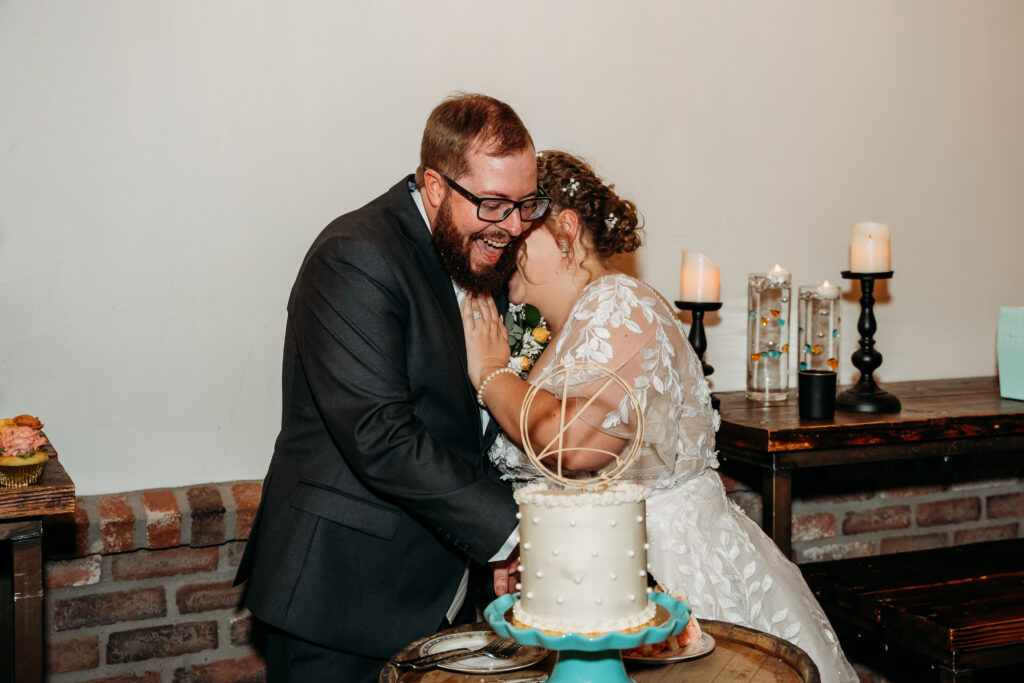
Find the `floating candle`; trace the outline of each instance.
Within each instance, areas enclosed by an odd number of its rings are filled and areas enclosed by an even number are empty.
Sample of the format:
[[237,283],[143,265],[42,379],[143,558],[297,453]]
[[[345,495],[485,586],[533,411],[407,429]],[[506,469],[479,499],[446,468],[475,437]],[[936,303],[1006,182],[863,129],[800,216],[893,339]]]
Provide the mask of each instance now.
[[839,288],[830,284],[828,280],[825,280],[822,285],[816,288],[815,291],[820,298],[829,299],[839,299]]

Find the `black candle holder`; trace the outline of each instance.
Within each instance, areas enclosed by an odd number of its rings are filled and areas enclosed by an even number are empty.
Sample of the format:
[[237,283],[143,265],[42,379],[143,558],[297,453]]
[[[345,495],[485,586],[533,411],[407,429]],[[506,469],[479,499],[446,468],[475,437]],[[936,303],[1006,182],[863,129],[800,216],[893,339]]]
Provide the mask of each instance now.
[[860,334],[859,349],[851,355],[852,364],[862,373],[854,386],[840,393],[836,398],[836,408],[847,411],[880,413],[899,412],[901,408],[900,400],[894,395],[881,389],[874,379],[873,372],[882,364],[882,355],[874,349],[874,335],[877,327],[873,311],[874,299],[873,292],[875,279],[892,279],[893,271],[874,273],[859,273],[843,270],[841,274],[844,279],[855,279],[860,281],[861,295],[860,299],[861,311],[857,327]]
[[[703,357],[707,347],[707,341],[704,329],[703,319],[705,312],[719,310],[722,306],[722,302],[697,302],[675,301],[676,306],[681,310],[691,311],[692,315],[692,324],[688,335],[688,339],[701,362],[703,373],[706,378],[714,372],[713,366],[704,362]],[[720,399],[712,394],[711,401],[712,406],[716,411],[720,405]]]

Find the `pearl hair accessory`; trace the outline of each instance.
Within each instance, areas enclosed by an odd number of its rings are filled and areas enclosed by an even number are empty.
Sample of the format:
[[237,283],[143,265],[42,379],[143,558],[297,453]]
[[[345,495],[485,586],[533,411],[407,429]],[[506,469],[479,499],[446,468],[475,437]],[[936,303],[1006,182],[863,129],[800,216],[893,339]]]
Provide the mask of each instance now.
[[614,229],[617,223],[618,219],[613,213],[609,213],[604,222],[606,226],[609,230]]
[[570,178],[569,182],[566,187],[562,187],[562,194],[568,192],[569,197],[574,197],[576,191],[580,188],[580,183],[574,178]]

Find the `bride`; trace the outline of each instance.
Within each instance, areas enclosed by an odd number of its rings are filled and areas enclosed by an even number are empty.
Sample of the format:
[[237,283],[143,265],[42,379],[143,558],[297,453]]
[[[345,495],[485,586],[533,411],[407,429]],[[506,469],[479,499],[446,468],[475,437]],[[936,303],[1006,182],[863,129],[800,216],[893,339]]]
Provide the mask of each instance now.
[[[584,162],[564,152],[546,151],[538,154],[538,182],[553,199],[549,214],[529,232],[520,248],[519,268],[509,283],[510,300],[536,305],[550,326],[551,339],[524,382],[509,365],[508,335],[491,297],[470,297],[463,306],[470,378],[481,400],[504,430],[489,455],[506,479],[519,486],[541,476],[521,450],[520,407],[530,385],[548,369],[566,360],[591,361],[613,371],[629,383],[643,408],[645,423],[644,444],[624,477],[648,487],[647,522],[650,572],[664,590],[687,601],[696,617],[737,623],[784,638],[805,650],[817,664],[823,681],[857,681],[857,675],[845,658],[833,629],[797,569],[738,507],[728,499],[718,473],[714,444],[720,416],[710,407],[710,393],[699,362],[670,306],[648,284],[610,269],[609,258],[636,250],[641,242],[635,205],[618,197]],[[607,390],[587,408],[585,404],[603,377],[574,375],[564,397],[538,391],[526,425],[532,443],[549,443],[559,427],[563,399],[567,416],[580,414],[564,436],[567,445],[583,448],[563,453],[564,468],[590,472],[608,464],[607,452],[620,452],[632,437],[626,402]]]

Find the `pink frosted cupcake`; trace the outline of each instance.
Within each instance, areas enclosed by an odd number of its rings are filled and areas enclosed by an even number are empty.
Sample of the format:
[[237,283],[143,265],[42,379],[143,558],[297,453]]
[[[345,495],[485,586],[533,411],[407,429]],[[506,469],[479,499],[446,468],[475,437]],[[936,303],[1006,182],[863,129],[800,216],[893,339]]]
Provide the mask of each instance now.
[[15,487],[24,487],[37,482],[49,457],[48,453],[38,450],[47,443],[47,438],[40,433],[42,424],[37,418],[27,415],[21,415],[12,419],[0,420],[0,486]]

